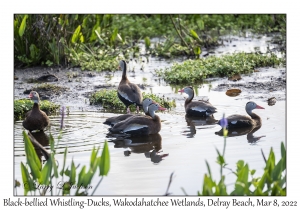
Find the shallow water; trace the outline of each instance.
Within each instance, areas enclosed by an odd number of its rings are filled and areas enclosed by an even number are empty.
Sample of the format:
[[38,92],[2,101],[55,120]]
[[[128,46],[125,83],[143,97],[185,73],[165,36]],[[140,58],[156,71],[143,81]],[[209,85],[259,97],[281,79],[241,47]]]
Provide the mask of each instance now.
[[[128,76],[131,82],[144,85],[145,89],[141,91],[156,93],[176,100],[176,107],[170,111],[156,113],[162,119],[162,128],[159,134],[148,138],[129,138],[118,141],[114,138],[106,136],[108,132],[108,126],[103,124],[106,118],[118,115],[113,113],[104,113],[100,106],[95,107],[81,102],[79,106],[85,106],[80,112],[78,105],[71,100],[66,102],[57,97],[54,101],[66,106],[70,106],[71,113],[65,119],[62,137],[58,145],[56,158],[60,165],[62,164],[64,148],[68,146],[68,163],[73,159],[76,164],[89,165],[90,151],[95,146],[102,146],[105,140],[108,140],[111,160],[111,168],[108,175],[103,180],[95,195],[165,195],[171,172],[175,172],[169,192],[173,195],[184,195],[182,188],[190,195],[196,195],[197,191],[201,189],[204,175],[207,171],[205,160],[209,163],[215,180],[219,179],[219,168],[216,162],[217,154],[216,149],[223,151],[224,138],[214,133],[220,131],[220,126],[214,124],[212,120],[185,119],[184,102],[184,95],[178,93],[178,87],[173,87],[154,75],[154,70],[170,66],[174,61],[159,60],[155,58],[150,58],[149,63],[140,61],[130,61],[129,66],[130,70]],[[249,164],[250,169],[256,169],[256,176],[261,176],[263,172],[264,162],[261,152],[262,149],[267,157],[272,146],[278,161],[280,154],[280,143],[286,140],[286,101],[279,101],[273,106],[269,106],[264,98],[259,99],[260,92],[250,94],[244,91],[238,97],[229,97],[223,92],[211,90],[226,79],[211,79],[195,88],[196,92],[195,100],[204,98],[208,99],[219,111],[213,116],[216,120],[220,119],[224,113],[228,116],[232,114],[246,114],[244,106],[250,99],[254,99],[257,103],[266,109],[253,111],[262,117],[262,127],[254,133],[248,134],[248,130],[239,131],[243,136],[236,132],[232,133],[233,137],[228,137],[226,146],[225,159],[228,164],[227,168],[235,170],[235,163],[241,159]],[[16,121],[15,126],[15,179],[21,181],[20,162],[25,163],[24,148],[22,137],[22,121]],[[88,88],[92,89],[94,86],[106,84],[117,86],[121,77],[121,72],[104,73],[91,78],[82,77],[81,84],[89,84]],[[46,135],[38,138],[44,138],[43,143],[46,149],[49,149],[47,137],[51,133],[56,140],[59,133],[60,121],[60,116],[50,116],[51,124],[50,130],[46,131]],[[276,69],[268,68],[247,76],[243,76],[241,82],[252,80],[256,81],[263,77],[273,76],[281,73]],[[228,170],[224,170],[229,191],[234,188],[235,176]],[[99,179],[95,177],[91,185],[95,187]],[[226,49],[221,48],[218,50],[226,53]],[[249,49],[254,51],[254,46],[250,45]],[[247,40],[238,44],[248,44]],[[286,94],[282,90],[276,94]]]

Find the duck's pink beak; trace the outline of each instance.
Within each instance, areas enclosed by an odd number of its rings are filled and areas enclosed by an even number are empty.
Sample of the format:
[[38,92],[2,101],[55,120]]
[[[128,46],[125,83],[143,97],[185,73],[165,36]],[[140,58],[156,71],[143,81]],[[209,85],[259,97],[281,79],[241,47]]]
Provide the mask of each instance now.
[[31,98],[34,96],[30,93],[28,97]]
[[159,110],[164,111],[167,109],[165,108],[160,106],[159,109]]
[[257,104],[256,109],[266,109],[262,107],[258,105]]
[[177,91],[183,93],[184,91],[184,89],[179,90]]

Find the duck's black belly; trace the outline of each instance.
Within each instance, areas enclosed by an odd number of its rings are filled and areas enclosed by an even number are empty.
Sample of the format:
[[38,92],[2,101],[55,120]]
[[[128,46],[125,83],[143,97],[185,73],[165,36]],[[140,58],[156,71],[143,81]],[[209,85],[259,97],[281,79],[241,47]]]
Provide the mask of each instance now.
[[117,94],[119,99],[121,100],[126,107],[126,108],[131,105],[136,103],[133,102],[128,100],[120,95],[119,92]]

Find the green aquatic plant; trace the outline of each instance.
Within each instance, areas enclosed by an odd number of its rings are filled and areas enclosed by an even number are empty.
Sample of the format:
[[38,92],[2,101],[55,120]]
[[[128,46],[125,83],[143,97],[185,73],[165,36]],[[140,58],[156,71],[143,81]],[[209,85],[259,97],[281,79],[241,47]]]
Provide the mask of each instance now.
[[[90,104],[100,104],[106,109],[125,110],[125,106],[120,100],[117,95],[117,90],[111,90],[103,89],[93,93],[90,97]],[[175,100],[172,100],[164,97],[160,97],[154,94],[148,93],[143,92],[143,98],[150,98],[152,99],[164,107],[170,109],[176,106]],[[136,107],[132,106],[130,107],[132,111],[135,111]]]
[[[14,48],[15,64],[22,66],[46,65],[50,66],[55,65],[79,65],[88,70],[112,70],[112,66],[108,68],[104,61],[109,62],[117,58],[118,54],[123,53],[125,57],[131,53],[136,54],[135,49],[139,49],[136,44],[139,40],[145,40],[146,48],[150,48],[150,38],[156,38],[167,37],[173,41],[150,49],[150,53],[168,57],[179,55],[199,55],[201,48],[219,45],[220,36],[228,34],[242,35],[245,31],[253,33],[262,33],[279,32],[282,37],[280,41],[285,46],[286,34],[286,14],[280,14],[169,14],[62,14],[14,14]],[[89,48],[93,51],[100,50],[107,51],[106,55],[100,59],[98,55],[86,49]],[[92,64],[88,65],[88,59]]]
[[[24,118],[26,113],[33,108],[33,101],[28,99],[20,99],[18,100],[14,100],[14,120],[20,120]],[[46,113],[48,115],[49,115],[56,113],[59,109],[60,107],[61,106],[46,100],[42,100],[44,101],[40,101],[40,109]]]
[[61,91],[68,89],[69,88],[64,87],[49,83],[42,83],[44,84],[37,85],[34,87],[32,88],[38,92],[41,91],[50,91],[55,93]]
[[[25,148],[26,163],[21,162],[21,167],[22,179],[24,187],[24,193],[25,197],[29,193],[34,196],[37,192],[41,195],[54,195],[53,183],[60,183],[57,187],[59,191],[58,191],[57,195],[67,195],[84,196],[89,195],[89,188],[94,190],[90,195],[93,195],[101,182],[104,176],[107,176],[110,168],[110,157],[107,140],[104,144],[101,155],[98,155],[100,147],[92,149],[91,154],[89,168],[85,166],[80,167],[75,165],[73,159],[70,166],[66,166],[67,152],[67,148],[65,149],[64,154],[63,164],[59,173],[59,167],[55,159],[56,152],[55,147],[55,141],[50,133],[50,145],[51,153],[44,164],[41,162],[27,133],[23,130],[23,136]],[[99,176],[101,178],[96,186],[91,186],[91,182],[96,173],[99,167]],[[74,193],[72,193],[72,189],[76,189]],[[16,184],[15,188],[20,186]],[[42,188],[36,186],[43,186]]]
[[273,54],[264,55],[253,53],[237,53],[230,55],[226,55],[219,57],[213,56],[205,58],[194,60],[187,60],[181,63],[174,63],[171,67],[163,69],[157,70],[156,72],[158,76],[162,76],[168,82],[177,84],[184,83],[194,83],[202,80],[209,77],[226,76],[231,76],[237,74],[247,73],[251,73],[257,68],[270,66],[274,67],[285,63],[285,60],[283,58],[279,58]]

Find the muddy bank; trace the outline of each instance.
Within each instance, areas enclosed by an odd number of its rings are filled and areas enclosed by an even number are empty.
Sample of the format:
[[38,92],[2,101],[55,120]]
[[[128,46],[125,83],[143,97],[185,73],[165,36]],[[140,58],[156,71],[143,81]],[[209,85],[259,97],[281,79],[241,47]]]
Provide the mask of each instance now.
[[[121,75],[121,71],[111,72],[101,72],[81,71],[80,68],[48,68],[34,67],[36,68],[19,69],[15,69],[15,78],[14,82],[15,88],[15,99],[26,98],[30,90],[34,89],[38,91],[42,99],[46,99],[56,103],[63,104],[70,107],[70,109],[91,110],[101,109],[101,106],[90,105],[89,100],[89,96],[94,92],[101,89],[116,89]],[[210,83],[212,87],[209,91],[218,91],[225,92],[230,89],[240,89],[241,93],[239,99],[245,98],[252,99],[258,99],[266,101],[270,98],[275,97],[277,101],[286,99],[286,72],[285,68],[278,69],[268,68],[261,68],[252,74],[242,75],[233,79],[223,78],[212,78],[205,81],[205,83]],[[156,95],[160,93],[153,87],[158,86],[164,88],[170,87],[169,85],[157,78],[151,70],[146,72],[140,70],[133,72],[129,72],[129,77],[144,90],[153,90]],[[179,100],[173,89],[169,96],[172,99]],[[144,83],[145,78],[147,78],[147,82]],[[149,67],[152,67],[150,61]],[[165,63],[167,61],[159,61]],[[42,86],[43,88],[37,89]],[[179,98],[183,99],[180,95]]]
[[268,68],[264,68],[262,69],[256,70],[256,72],[252,74],[244,75],[236,75],[235,77],[226,79],[220,80],[219,84],[211,90],[215,91],[221,91],[225,92],[231,89],[236,89],[241,90],[241,95],[242,95],[251,99],[256,99],[267,100],[275,97],[279,101],[286,99],[286,69],[279,69],[271,70]]

